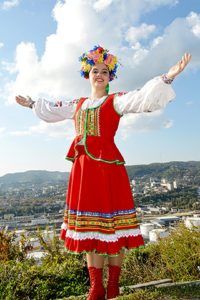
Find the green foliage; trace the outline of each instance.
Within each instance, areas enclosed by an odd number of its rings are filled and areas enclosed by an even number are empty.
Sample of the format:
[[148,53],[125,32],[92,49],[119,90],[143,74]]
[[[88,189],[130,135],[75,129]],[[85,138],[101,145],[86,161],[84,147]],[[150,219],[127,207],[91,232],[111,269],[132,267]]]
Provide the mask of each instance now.
[[[198,197],[197,192],[197,188],[195,187],[184,187],[186,188],[181,188],[163,193],[156,194],[155,192],[152,192],[152,194],[146,195],[137,195],[136,200],[136,205],[142,205],[146,204],[153,203],[157,205],[162,205],[167,202],[169,208],[174,207],[184,209],[200,208],[200,202],[198,203],[197,204]],[[195,204],[198,207],[194,207]]]
[[122,285],[130,285],[135,283],[146,282],[159,279],[170,278],[174,281],[180,281],[198,279],[200,278],[200,272],[197,267],[200,266],[200,232],[194,228],[189,230],[182,224],[171,233],[169,237],[162,239],[157,243],[153,244],[148,244],[146,247],[137,249],[129,252],[125,259],[121,281]]
[[200,289],[199,285],[184,285],[182,286],[169,287],[161,288],[159,290],[162,295],[167,295],[171,297],[171,299],[179,300],[182,299],[196,299],[196,300],[200,299]]
[[72,295],[78,295],[86,292],[88,288],[88,277],[83,256],[72,256],[72,255],[62,251],[63,247],[55,233],[52,241],[49,237],[46,241],[43,237],[42,234],[39,230],[36,234],[40,241],[47,255],[43,258],[39,264],[32,259],[28,259],[24,256],[21,260],[21,255],[25,252],[23,248],[17,246],[14,242],[14,234],[5,232],[1,232],[0,238],[1,236],[0,245],[2,250],[4,246],[4,256],[0,251],[0,300],[9,300],[18,299],[23,300],[27,299],[41,300],[62,298]]
[[159,300],[164,299],[162,298],[161,297],[161,293],[159,291],[155,290],[154,291],[148,290],[149,291],[145,290],[139,290],[129,295],[125,295],[118,298],[120,300],[156,300],[154,299]]
[[189,285],[191,286],[183,285],[185,286],[167,287],[160,288],[158,289],[154,288],[143,290],[138,290],[133,292],[128,295],[124,295],[117,298],[120,300],[181,300],[186,300],[191,299],[196,300],[200,299],[200,290],[199,286]]
[[72,295],[78,295],[86,292],[87,288],[86,284],[87,280],[87,276],[80,264],[80,261],[71,256],[61,264],[51,262],[51,264],[46,262],[38,266],[31,261],[21,262],[8,262],[4,265],[0,265],[0,299],[5,300],[19,299],[21,300],[30,299],[41,300],[61,298]]
[[[36,233],[47,255],[38,263],[32,259],[27,259],[23,249],[25,243],[20,247],[13,243],[13,235],[4,231],[0,236],[0,246],[2,251],[0,253],[0,300],[33,300],[51,300],[60,299],[74,295],[75,299],[79,299],[78,296],[87,292],[88,288],[88,275],[85,264],[85,261],[82,255],[75,256],[63,251],[63,246],[56,235],[51,239],[44,239],[40,230]],[[145,247],[130,251],[125,258],[121,279],[121,285],[126,286],[144,282],[166,278],[170,278],[174,281],[186,281],[200,279],[200,273],[198,269],[200,265],[200,232],[195,228],[189,230],[182,225],[173,231],[169,237],[154,244],[149,244]],[[190,292],[195,292],[195,288],[179,288],[171,288],[167,291],[162,289],[145,291],[141,290],[134,293],[121,299],[147,300],[162,299],[186,299],[182,295],[188,296]],[[162,295],[170,295],[171,298],[166,298]],[[198,295],[196,287],[196,295]]]
[[45,239],[39,227],[36,233],[35,233],[39,240],[40,244],[44,250],[45,252],[46,250],[47,255],[44,259],[47,263],[50,262],[50,263],[53,261],[59,263],[65,261],[66,255],[67,254],[63,253],[63,244],[64,243],[60,242],[58,235],[56,235],[56,229],[54,226],[54,233],[52,238],[51,239],[49,233],[48,235],[49,229],[47,225],[46,229],[47,235]]
[[20,261],[25,259],[26,255],[25,251],[24,250],[24,237],[21,238],[21,243],[16,244],[14,241],[15,237],[15,233],[8,232],[5,230],[0,230],[0,262],[4,262],[10,260],[18,260]]
[[173,162],[161,163],[154,163],[147,165],[140,165],[128,166],[126,167],[130,180],[135,178],[138,177],[144,177],[142,178],[151,177],[156,177],[160,179],[162,178],[166,178],[169,180],[176,178],[178,180],[182,180],[184,176],[193,177],[193,183],[198,185],[200,182],[200,162],[192,161],[185,162],[177,161],[175,162],[171,161]]

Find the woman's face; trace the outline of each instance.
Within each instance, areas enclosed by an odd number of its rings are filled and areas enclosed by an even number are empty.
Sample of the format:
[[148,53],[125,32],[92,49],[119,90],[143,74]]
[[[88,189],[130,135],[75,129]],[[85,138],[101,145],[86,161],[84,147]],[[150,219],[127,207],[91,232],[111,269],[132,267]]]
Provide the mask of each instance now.
[[109,76],[109,71],[106,65],[102,63],[103,64],[95,64],[92,68],[89,74],[90,84],[91,82],[92,87],[97,88],[105,89],[107,84],[108,84],[110,75]]

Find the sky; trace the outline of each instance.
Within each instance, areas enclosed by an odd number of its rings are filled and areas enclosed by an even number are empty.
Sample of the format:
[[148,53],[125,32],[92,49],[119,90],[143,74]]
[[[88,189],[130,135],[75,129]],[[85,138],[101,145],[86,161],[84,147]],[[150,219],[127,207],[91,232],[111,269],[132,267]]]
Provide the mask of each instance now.
[[164,110],[146,114],[130,114],[122,118],[116,138],[116,143],[125,158],[127,165],[148,164],[156,162],[181,161],[200,161],[200,141],[199,137],[200,127],[200,98],[199,94],[200,74],[200,0],[67,0],[63,1],[49,0],[6,0],[0,2],[0,176],[9,173],[14,173],[29,170],[43,170],[70,171],[71,163],[65,160],[65,155],[75,134],[72,121],[68,120],[52,124],[46,123],[38,119],[31,109],[24,108],[15,103],[15,95],[29,95],[35,100],[42,97],[50,101],[62,100],[64,101],[90,95],[90,86],[88,81],[79,76],[80,64],[78,60],[82,53],[99,44],[117,56],[120,62],[117,79],[110,83],[110,92],[130,91],[141,87],[149,80],[164,73],[181,58],[184,53],[188,52],[192,54],[192,60],[186,69],[174,80],[173,85],[176,97]]

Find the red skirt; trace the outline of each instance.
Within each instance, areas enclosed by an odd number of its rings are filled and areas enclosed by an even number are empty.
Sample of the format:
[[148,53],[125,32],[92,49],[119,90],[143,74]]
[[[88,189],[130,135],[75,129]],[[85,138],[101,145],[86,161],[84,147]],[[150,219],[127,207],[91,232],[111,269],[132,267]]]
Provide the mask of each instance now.
[[60,235],[65,244],[66,249],[70,252],[75,253],[85,253],[93,252],[104,255],[118,255],[123,248],[131,249],[140,246],[144,244],[137,222],[133,199],[128,176],[124,164],[119,164],[102,162],[92,159],[86,154],[83,146],[79,145],[77,148],[79,154],[73,164],[70,176],[66,200],[66,209]]

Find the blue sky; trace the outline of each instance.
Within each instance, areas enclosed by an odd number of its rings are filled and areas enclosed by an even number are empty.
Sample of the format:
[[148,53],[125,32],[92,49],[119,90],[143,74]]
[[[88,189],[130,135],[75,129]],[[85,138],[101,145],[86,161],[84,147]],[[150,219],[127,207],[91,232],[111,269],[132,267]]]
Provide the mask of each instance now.
[[64,157],[74,135],[73,125],[71,121],[54,124],[47,124],[39,120],[31,110],[23,108],[14,103],[14,94],[31,95],[35,99],[42,97],[52,101],[59,99],[66,100],[89,95],[89,83],[79,76],[79,65],[78,58],[85,50],[89,50],[96,44],[101,44],[119,57],[122,64],[118,73],[118,79],[111,83],[111,91],[130,90],[140,87],[148,80],[167,71],[169,67],[178,61],[184,52],[191,52],[192,60],[187,69],[174,81],[173,86],[176,93],[176,99],[166,107],[164,111],[153,113],[149,115],[129,116],[126,120],[122,120],[116,139],[117,144],[125,158],[127,164],[146,164],[154,162],[200,160],[200,143],[199,139],[200,123],[199,114],[200,108],[199,89],[200,67],[200,8],[198,0],[114,0],[79,0],[69,1],[41,0],[9,0],[0,2],[0,139],[0,175],[33,169],[70,171],[71,163],[65,161]]

